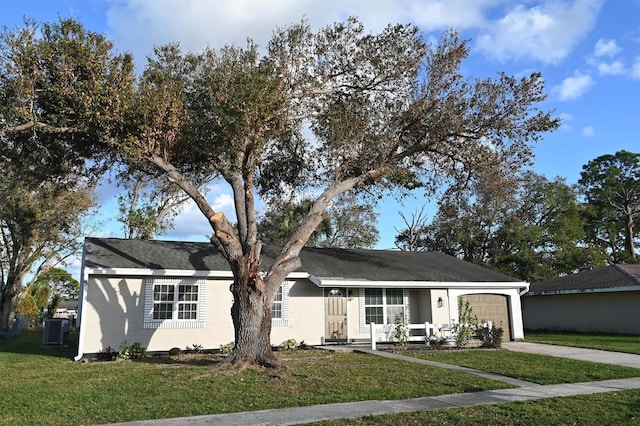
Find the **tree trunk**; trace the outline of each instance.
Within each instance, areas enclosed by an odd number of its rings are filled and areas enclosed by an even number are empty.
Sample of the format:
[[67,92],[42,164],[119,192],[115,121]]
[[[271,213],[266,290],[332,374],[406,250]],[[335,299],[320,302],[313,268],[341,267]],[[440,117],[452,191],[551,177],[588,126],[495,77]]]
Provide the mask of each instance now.
[[633,224],[634,217],[632,214],[626,213],[625,236],[625,248],[631,260],[636,258],[634,239]]
[[16,298],[17,292],[14,281],[10,275],[7,280],[8,281],[0,293],[0,332],[5,331],[9,331],[13,323],[13,320],[15,316],[15,310],[17,306],[17,302]]
[[231,310],[235,334],[235,345],[234,350],[229,359],[232,364],[242,364],[259,365],[267,367],[276,367],[280,365],[271,348],[271,322],[272,318],[271,307],[274,292],[266,289],[263,281],[259,274],[243,274],[242,267],[240,276],[235,279],[232,289],[234,300]]

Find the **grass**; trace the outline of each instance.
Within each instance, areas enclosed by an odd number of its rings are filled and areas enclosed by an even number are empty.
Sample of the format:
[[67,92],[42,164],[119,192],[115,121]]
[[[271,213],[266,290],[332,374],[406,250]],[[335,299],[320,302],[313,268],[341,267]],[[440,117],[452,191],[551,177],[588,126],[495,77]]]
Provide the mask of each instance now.
[[525,338],[527,342],[543,343],[578,347],[635,354],[640,354],[640,336],[623,335],[598,333],[559,332],[535,330],[527,330],[525,333]]
[[629,390],[631,391],[605,393],[571,397],[556,398],[496,405],[490,405],[413,413],[373,416],[363,418],[312,423],[316,426],[342,426],[349,425],[358,426],[381,425],[399,426],[412,425],[448,425],[467,426],[484,425],[501,426],[514,425],[527,426],[550,425],[640,425],[640,390]]
[[[71,348],[40,349],[41,333],[31,332],[0,345],[0,425],[71,425],[104,423],[222,413],[361,400],[396,399],[503,388],[509,385],[471,375],[374,356],[329,352],[316,350],[279,353],[288,368],[280,370],[245,369],[227,372],[214,369],[221,357],[154,357],[138,362],[105,362],[75,363],[70,361],[75,351]],[[559,398],[521,403],[376,417],[338,422],[328,424],[461,424],[638,424],[637,416],[640,411],[640,390],[570,398]],[[552,383],[640,376],[640,370],[620,368],[532,355],[499,351],[452,351],[430,355],[429,359],[458,364],[542,383]]]
[[227,373],[214,370],[218,357],[151,358],[142,362],[105,362],[75,363],[70,361],[73,349],[40,349],[41,334],[31,332],[2,344],[0,351],[0,424],[23,425],[70,425],[103,423],[233,412],[338,402],[379,399],[394,399],[504,388],[508,385],[471,375],[374,356],[338,353],[316,350],[280,353],[289,368],[276,371],[252,369]]
[[503,375],[538,384],[576,383],[581,382],[605,380],[617,378],[640,377],[640,369],[604,364],[595,364],[589,362],[549,356],[515,352],[504,350],[468,350],[464,351],[432,351],[410,352],[406,354],[423,359],[462,366]]

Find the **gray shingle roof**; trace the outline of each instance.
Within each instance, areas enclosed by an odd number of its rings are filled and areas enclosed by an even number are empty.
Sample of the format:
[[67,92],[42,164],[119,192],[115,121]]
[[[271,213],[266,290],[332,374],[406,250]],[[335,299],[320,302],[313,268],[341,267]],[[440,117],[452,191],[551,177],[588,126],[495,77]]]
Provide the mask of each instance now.
[[[426,253],[385,250],[355,250],[320,248],[304,248],[301,254],[302,267],[297,271],[309,273],[317,278],[378,281],[497,282],[519,282],[519,280],[458,259],[441,253]],[[212,244],[196,242],[159,241],[104,238],[86,238],[85,243],[85,267],[92,269],[106,269],[129,268],[164,270],[174,269],[179,270],[228,271],[229,267],[226,261]],[[264,246],[262,253],[262,266],[267,269],[273,262],[280,249],[274,246]]]
[[581,272],[571,275],[559,277],[544,281],[531,284],[529,292],[525,295],[530,296],[568,292],[599,290],[601,291],[608,289],[640,286],[640,265],[613,265],[611,266]]

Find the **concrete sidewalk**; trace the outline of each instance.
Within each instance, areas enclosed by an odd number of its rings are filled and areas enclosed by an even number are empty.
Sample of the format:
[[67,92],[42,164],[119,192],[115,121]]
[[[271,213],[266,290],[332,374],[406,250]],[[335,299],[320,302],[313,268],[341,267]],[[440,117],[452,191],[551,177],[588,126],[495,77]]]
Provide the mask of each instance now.
[[[180,425],[201,426],[210,425],[229,426],[288,425],[309,423],[317,421],[356,418],[371,415],[424,411],[458,407],[463,407],[579,395],[636,389],[640,389],[640,377],[635,378],[568,384],[540,385],[477,370],[446,364],[422,360],[388,352],[351,347],[356,350],[374,355],[389,357],[460,371],[506,382],[519,387],[511,389],[492,390],[470,393],[452,394],[403,400],[364,401],[246,412],[167,419],[163,419],[114,424],[133,426],[176,426]],[[552,345],[546,345],[523,342],[510,342],[503,345],[505,349],[516,351],[533,353],[640,368],[640,355],[634,355]]]
[[509,342],[502,345],[504,349],[513,351],[530,353],[560,357],[593,362],[611,364],[635,368],[640,368],[640,355],[605,351],[573,347],[525,342]]

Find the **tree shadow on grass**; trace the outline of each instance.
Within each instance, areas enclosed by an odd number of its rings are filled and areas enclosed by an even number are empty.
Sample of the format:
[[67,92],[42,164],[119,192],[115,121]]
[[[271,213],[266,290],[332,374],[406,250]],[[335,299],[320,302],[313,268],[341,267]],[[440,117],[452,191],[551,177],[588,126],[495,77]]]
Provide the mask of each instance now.
[[70,332],[69,340],[69,344],[60,346],[56,345],[43,345],[42,340],[43,330],[31,330],[14,337],[8,340],[4,340],[0,341],[0,353],[9,353],[31,355],[48,356],[57,358],[72,359],[77,352],[77,347],[75,343],[76,339],[76,332]]

